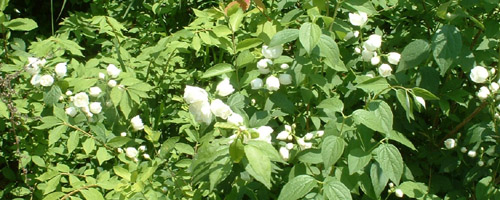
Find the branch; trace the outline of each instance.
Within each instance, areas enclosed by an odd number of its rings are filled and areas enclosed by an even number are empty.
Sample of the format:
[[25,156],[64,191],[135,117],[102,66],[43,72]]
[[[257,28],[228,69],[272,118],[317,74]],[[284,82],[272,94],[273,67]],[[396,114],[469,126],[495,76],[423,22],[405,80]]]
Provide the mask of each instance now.
[[482,109],[488,105],[488,101],[485,101],[478,107],[467,117],[451,131],[444,137],[442,139],[440,143],[440,146],[442,146],[444,141],[448,138],[449,138],[453,136],[464,126],[479,113]]
[[98,185],[97,184],[93,184],[91,185],[85,186],[77,189],[63,196],[60,200],[63,200],[82,190],[87,189],[93,187],[98,187]]

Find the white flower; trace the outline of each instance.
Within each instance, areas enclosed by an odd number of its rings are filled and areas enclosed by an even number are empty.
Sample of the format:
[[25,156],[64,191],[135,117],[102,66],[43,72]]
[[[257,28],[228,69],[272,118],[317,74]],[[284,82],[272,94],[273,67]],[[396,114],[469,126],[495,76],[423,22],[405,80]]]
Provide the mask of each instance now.
[[485,100],[490,94],[490,92],[488,88],[484,86],[482,86],[478,92],[477,95],[480,100]]
[[285,63],[281,65],[280,68],[284,70],[288,69],[289,67],[289,65]]
[[479,162],[477,163],[479,167],[485,166],[484,165],[484,161],[480,160],[481,161],[477,161]]
[[146,151],[147,149],[145,145],[141,145],[138,149],[140,151]]
[[361,49],[359,47],[355,47],[354,51],[355,49],[355,53],[359,54],[360,52],[361,54]]
[[68,96],[72,95],[73,94],[72,91],[68,90],[67,90],[65,94]]
[[67,63],[58,63],[55,67],[55,73],[56,73],[58,77],[62,77],[66,76],[67,70]]
[[287,143],[285,146],[286,148],[290,150],[294,148],[294,144],[292,143]]
[[289,74],[279,74],[279,80],[280,84],[285,85],[290,85],[292,82],[292,76]]
[[41,77],[39,74],[35,74],[31,79],[30,83],[34,86],[36,86],[40,85],[40,81]]
[[262,126],[257,129],[254,130],[259,133],[259,137],[255,140],[267,141],[265,142],[271,143],[272,137],[271,138],[271,134],[274,130],[271,127],[267,126]]
[[493,81],[489,87],[492,93],[496,93],[500,87],[500,85],[498,83],[494,82]]
[[307,133],[304,137],[305,142],[306,141],[310,140],[315,136],[311,133]]
[[324,131],[322,130],[316,132],[317,136],[318,137],[322,137],[324,135]]
[[277,140],[281,140],[283,141],[287,140],[287,139],[290,134],[288,131],[281,131],[276,137]]
[[73,117],[77,114],[77,111],[75,107],[69,107],[65,109],[65,113],[70,116]]
[[119,153],[123,153],[123,149],[121,148],[117,148],[117,152]]
[[81,108],[84,113],[85,113],[87,117],[91,118],[93,115],[93,114],[90,110],[89,106],[86,106]]
[[496,69],[495,68],[491,68],[490,70],[490,74],[493,75],[496,73]]
[[488,71],[484,67],[480,66],[475,66],[471,71],[470,77],[473,82],[478,83],[482,83],[486,82],[487,79],[489,75]]
[[98,75],[99,79],[104,80],[105,78],[105,74],[101,72],[99,72]]
[[233,93],[235,89],[233,87],[230,83],[230,82],[229,78],[226,78],[218,84],[216,88],[216,91],[218,95],[223,96],[227,96],[232,93]]
[[89,102],[89,98],[87,94],[83,92],[81,92],[77,94],[74,97],[74,98],[73,102],[76,107],[83,107],[88,106]]
[[399,63],[401,56],[399,53],[394,52],[390,52],[389,54],[388,52],[388,61],[390,64],[397,65]]
[[128,157],[132,159],[136,158],[138,153],[137,149],[133,147],[129,147],[125,149],[126,155]]
[[117,84],[116,80],[109,80],[107,84],[108,86],[112,88],[116,86]]
[[452,149],[456,147],[456,140],[451,138],[449,138],[445,140],[444,143],[446,148],[448,149]]
[[374,57],[375,53],[371,51],[365,49],[361,52],[363,61],[368,62],[369,60],[370,62],[373,57]]
[[472,150],[471,150],[469,151],[468,151],[467,155],[472,158],[476,157],[476,151]]
[[279,152],[281,156],[283,159],[283,160],[287,161],[289,158],[289,150],[285,147],[281,147],[279,150]]
[[400,198],[402,198],[404,195],[403,191],[400,189],[396,189],[395,191],[395,195]]
[[46,61],[45,59],[41,59],[41,60],[37,58],[32,57],[28,57],[28,62],[29,62],[27,66],[26,67],[26,71],[32,75],[35,75],[39,73],[40,72],[40,68],[44,65],[45,65]]
[[285,126],[285,131],[289,132],[290,134],[292,131],[292,127],[289,125],[285,125],[284,128]]
[[359,13],[349,13],[349,20],[352,25],[357,26],[362,26],[367,22],[368,18],[367,13],[359,11],[357,12]]
[[144,129],[144,125],[142,121],[142,120],[139,115],[136,116],[131,119],[131,124],[134,130],[136,131]]
[[126,137],[127,135],[127,133],[126,132],[122,132],[119,134],[123,137]]
[[281,56],[283,51],[283,47],[281,45],[272,47],[268,47],[267,45],[263,45],[262,48],[262,53],[265,58],[269,59],[273,59],[277,58]]
[[462,147],[461,150],[462,154],[463,153],[467,152],[467,148],[466,147]]
[[114,64],[109,64],[107,68],[107,71],[108,75],[112,78],[117,78],[119,75],[121,71],[121,70],[117,68]]
[[269,65],[271,65],[274,63],[271,60],[266,58],[267,59],[262,59],[258,61],[257,66],[258,69],[261,74],[268,74],[270,72]]
[[382,37],[378,35],[374,34],[370,36],[369,36],[368,40],[364,42],[363,46],[366,50],[373,51],[374,51],[381,47],[382,39]]
[[392,72],[392,68],[387,64],[382,64],[378,69],[379,74],[383,77],[385,77],[390,76]]
[[270,91],[276,91],[278,90],[280,86],[280,82],[279,79],[272,75],[270,76],[266,79],[266,88]]
[[223,119],[226,119],[233,113],[229,106],[227,105],[219,99],[216,99],[212,101],[210,107],[211,110],[214,115]]
[[297,139],[297,143],[301,148],[302,149],[308,149],[312,148],[312,143],[310,142],[306,142],[305,143],[304,138],[299,138]]
[[375,56],[377,57],[372,57],[371,60],[370,59],[372,65],[376,65],[379,64],[381,59],[380,56]]
[[95,97],[97,97],[102,91],[99,87],[95,86],[97,87],[91,87],[89,90],[89,95]]
[[415,96],[416,101],[419,103],[425,108],[426,106],[425,100],[421,97],[419,96]]
[[146,153],[144,154],[143,155],[144,158],[149,160],[150,158],[149,154]]
[[97,114],[101,112],[102,110],[101,103],[99,102],[91,102],[89,108],[90,106],[90,112],[91,112],[95,114]]
[[208,96],[207,92],[203,89],[198,87],[195,87],[187,85],[184,91],[184,100],[189,104],[195,103],[198,102],[204,102],[208,101]]
[[40,79],[40,85],[47,87],[47,86],[51,86],[53,83],[54,82],[54,78],[50,75],[43,75]]
[[253,90],[257,90],[263,87],[263,80],[259,78],[257,78],[255,79],[250,82],[251,86],[251,87]]
[[203,122],[208,125],[209,124],[211,123],[212,119],[212,115],[210,103],[208,101],[200,101],[190,104],[189,109],[190,113],[195,117],[195,121],[199,122]]
[[240,115],[236,113],[232,113],[227,119],[227,122],[232,124],[238,126],[243,124],[244,120],[241,115]]
[[352,38],[354,37],[354,32],[350,31],[352,32],[348,32],[344,37],[344,40],[347,41]]

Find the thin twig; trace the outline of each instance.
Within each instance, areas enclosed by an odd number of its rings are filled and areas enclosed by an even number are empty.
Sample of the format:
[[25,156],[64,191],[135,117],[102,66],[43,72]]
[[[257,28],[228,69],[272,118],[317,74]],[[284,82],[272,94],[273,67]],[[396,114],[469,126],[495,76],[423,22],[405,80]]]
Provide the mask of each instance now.
[[97,184],[93,184],[91,185],[85,186],[72,191],[71,192],[67,194],[60,198],[62,199],[59,200],[63,200],[82,190],[83,190],[93,187],[98,187],[98,185]]
[[464,126],[480,112],[483,108],[487,106],[489,102],[487,101],[485,101],[478,107],[467,117],[451,131],[444,137],[442,139],[440,143],[440,145],[443,145],[443,143],[446,139],[451,137],[453,136]]

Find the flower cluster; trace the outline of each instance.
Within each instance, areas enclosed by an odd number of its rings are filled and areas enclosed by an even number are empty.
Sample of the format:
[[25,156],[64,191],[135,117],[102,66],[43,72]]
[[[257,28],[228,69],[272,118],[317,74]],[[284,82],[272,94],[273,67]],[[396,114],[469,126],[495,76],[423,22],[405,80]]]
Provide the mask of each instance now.
[[[261,74],[269,74],[272,69],[273,63],[272,59],[278,58],[282,55],[283,51],[283,47],[281,46],[269,47],[263,44],[262,49],[262,54],[265,58],[262,59],[257,62],[257,68]],[[290,85],[292,82],[292,76],[286,73],[282,73],[275,76],[276,75],[271,75],[266,78],[265,83],[266,89],[270,91],[277,91],[280,87],[280,85]],[[257,79],[252,80],[250,84],[252,89],[255,90],[261,89],[264,85],[264,81],[260,78],[255,78]],[[280,69],[286,70],[290,67],[285,63],[280,66]]]
[[137,162],[139,161],[138,156],[139,156],[139,152],[145,152],[141,155],[143,155],[144,159],[150,160],[151,158],[149,154],[145,153],[146,149],[147,150],[146,146],[142,145],[137,149],[134,147],[128,147],[124,150],[120,148],[117,149],[118,153],[125,153],[126,156],[131,159],[135,162]]
[[[471,70],[470,77],[473,82],[477,83],[482,84],[487,82],[490,75],[494,75],[496,70],[494,69],[493,68],[490,72],[485,68],[481,66],[476,66]],[[478,92],[477,93],[478,98],[483,101],[487,99],[490,96],[498,92],[500,85],[499,86],[500,81],[498,82],[491,82],[491,83],[488,87],[486,86],[482,86],[480,87]]]
[[[41,70],[45,65],[48,62],[44,59],[41,59],[32,57],[28,57],[28,63],[25,67],[26,72],[27,72],[32,75],[31,81],[30,82],[33,86],[37,86],[42,85],[40,86],[47,87],[52,86],[53,82],[54,84],[54,79],[53,75],[47,74],[40,74]],[[58,78],[62,78],[66,76],[67,70],[67,64],[65,63],[59,63],[55,65],[54,71],[55,73]]]
[[[282,140],[280,141],[288,142],[282,147],[280,147],[279,152],[281,156],[284,160],[288,160],[289,158],[290,150],[292,150],[295,146],[295,144],[291,142],[293,140],[294,136],[294,129],[295,125],[289,126],[291,125],[285,125],[285,126],[284,130],[279,133],[276,137],[277,140]],[[298,146],[303,150],[312,148],[313,143],[311,142],[306,142],[311,140],[315,137],[321,137],[324,135],[324,131],[317,131],[315,132],[316,133],[312,132],[306,134],[302,137],[297,137],[296,140]]]

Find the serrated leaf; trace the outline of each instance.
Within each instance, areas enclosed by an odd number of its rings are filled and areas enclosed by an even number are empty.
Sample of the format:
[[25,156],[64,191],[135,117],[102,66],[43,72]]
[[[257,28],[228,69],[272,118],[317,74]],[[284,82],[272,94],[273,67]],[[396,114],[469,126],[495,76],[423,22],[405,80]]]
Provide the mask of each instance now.
[[278,198],[278,200],[295,200],[301,198],[307,194],[314,188],[318,185],[317,184],[316,180],[312,177],[308,175],[299,175],[288,181],[283,187]]
[[114,166],[113,169],[114,173],[119,176],[128,181],[130,181],[131,175],[131,173],[126,169],[119,166]]
[[211,172],[209,176],[210,184],[210,191],[211,191],[222,181],[231,173],[232,165],[231,159],[228,157],[224,157],[223,159],[217,160],[211,164],[210,169]]
[[372,101],[368,106],[368,111],[366,110],[359,109],[353,112],[353,116],[355,123],[362,124],[375,131],[383,133],[390,133],[393,129],[393,116],[392,111],[388,104],[383,101]]
[[271,162],[267,156],[259,149],[256,147],[249,145],[245,145],[244,148],[245,154],[253,173],[248,172],[255,178],[255,179],[263,184],[268,188],[272,187],[271,186]]
[[285,29],[276,33],[271,40],[269,44],[270,47],[278,46],[279,45],[296,40],[299,36],[299,30],[297,29]]
[[342,101],[337,97],[332,97],[334,98],[329,98],[322,101],[317,107],[317,108],[321,108],[330,110],[336,112],[342,113],[343,111],[344,105]]
[[285,163],[285,162],[280,155],[276,149],[270,144],[268,142],[256,140],[249,140],[247,144],[255,147],[259,149],[259,150],[265,154],[262,156],[266,156],[272,161]]
[[349,151],[348,158],[348,162],[349,174],[351,175],[357,172],[362,169],[369,163],[372,158],[371,154],[370,152],[366,152],[359,148],[352,149],[354,150]]
[[210,68],[203,74],[201,78],[209,78],[215,76],[221,75],[226,73],[234,71],[232,65],[225,63],[220,63]]
[[45,187],[44,192],[43,194],[45,195],[55,190],[56,190],[59,185],[60,179],[61,179],[61,175],[58,175],[56,176],[47,182],[46,186]]
[[308,54],[311,54],[314,47],[316,47],[320,39],[321,33],[321,29],[318,25],[308,22],[307,22],[303,24],[302,25],[299,31],[299,40],[302,45],[305,49]]
[[337,71],[342,72],[346,72],[348,71],[344,63],[340,57],[340,52],[339,48],[334,39],[329,36],[323,34],[320,36],[320,40],[318,44],[318,45],[320,49],[320,55],[325,58],[325,64],[329,66],[331,68]]
[[352,200],[352,197],[349,189],[340,181],[332,177],[327,177],[324,182],[324,186],[323,187],[325,196],[329,199],[337,199],[348,200]]
[[53,85],[48,91],[43,93],[43,97],[44,103],[48,105],[49,106],[51,106],[59,101],[59,99],[62,94],[61,90],[58,85]]
[[67,126],[63,125],[61,125],[49,131],[49,138],[48,142],[49,146],[54,144],[60,140],[62,134],[66,132],[67,128]]
[[74,131],[72,132],[71,132],[67,141],[68,154],[71,154],[77,147],[79,143],[79,137],[78,132]]
[[[428,192],[427,193],[428,187],[423,183],[415,182],[411,181],[408,181],[401,183],[397,188],[402,190],[405,196],[407,196],[411,198],[416,198],[418,199],[424,197]],[[488,199],[486,198],[477,198],[480,199]],[[486,194],[488,193],[483,193]]]
[[344,140],[342,138],[335,136],[332,135],[325,138],[321,146],[321,152],[322,158],[326,168],[328,168],[335,164],[342,155],[344,150],[345,144]]
[[376,162],[373,162],[370,168],[370,176],[371,182],[373,189],[374,192],[377,197],[380,197],[381,194],[386,187],[389,180],[389,178],[387,175],[380,166],[380,164]]
[[94,139],[90,138],[87,138],[83,143],[82,145],[84,150],[87,155],[89,155],[95,148],[95,143]]
[[462,47],[462,41],[460,32],[455,26],[449,25],[445,25],[435,33],[432,39],[432,45],[431,45],[433,53],[434,58],[440,69],[442,77],[448,70],[452,65],[454,60],[460,55]]
[[382,144],[374,150],[375,156],[375,160],[379,163],[382,170],[385,175],[397,185],[399,184],[401,177],[403,173],[403,169],[404,165],[402,157],[398,149],[394,145],[390,144]]

